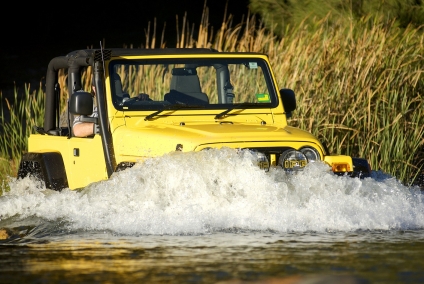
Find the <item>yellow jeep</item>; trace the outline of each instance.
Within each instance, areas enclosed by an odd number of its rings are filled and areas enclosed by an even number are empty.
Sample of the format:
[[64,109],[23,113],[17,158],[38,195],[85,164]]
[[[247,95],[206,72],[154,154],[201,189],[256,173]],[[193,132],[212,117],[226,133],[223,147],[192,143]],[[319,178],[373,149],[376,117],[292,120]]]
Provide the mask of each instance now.
[[[90,49],[73,51],[65,56],[53,58],[48,65],[46,80],[46,97],[44,125],[28,138],[28,152],[23,155],[17,178],[22,178],[30,174],[38,177],[45,182],[46,187],[54,190],[83,188],[91,183],[107,179],[115,172],[130,167],[136,163],[150,157],[160,156],[173,151],[199,151],[215,148],[227,147],[235,149],[247,149],[257,156],[258,166],[266,170],[272,167],[281,167],[288,171],[300,171],[310,162],[323,161],[329,165],[334,173],[365,177],[369,175],[370,169],[367,160],[343,155],[329,155],[318,139],[308,132],[287,125],[287,119],[296,108],[295,93],[289,89],[279,89],[266,54],[243,52],[220,52],[210,49],[193,48],[187,49]],[[68,104],[68,126],[63,127],[60,123],[60,93],[59,70],[67,75],[67,87],[70,98]],[[82,121],[93,122],[99,130],[97,134],[87,137],[74,137],[72,121],[77,114]],[[84,90],[82,77],[87,75],[88,68],[92,74],[92,82],[96,90],[95,100],[89,90]],[[97,106],[97,117],[91,117],[94,102]]]

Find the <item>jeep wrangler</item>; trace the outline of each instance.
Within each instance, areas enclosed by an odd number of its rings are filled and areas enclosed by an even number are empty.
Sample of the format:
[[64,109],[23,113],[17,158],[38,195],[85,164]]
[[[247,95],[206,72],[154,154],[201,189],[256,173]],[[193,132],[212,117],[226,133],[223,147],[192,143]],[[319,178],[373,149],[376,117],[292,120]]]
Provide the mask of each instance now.
[[[367,177],[371,171],[367,160],[343,155],[330,155],[320,141],[309,132],[289,126],[287,121],[296,107],[295,93],[289,89],[279,89],[267,55],[253,52],[219,52],[212,49],[196,48],[140,49],[100,49],[77,50],[51,60],[47,69],[44,125],[36,128],[28,139],[28,152],[23,154],[18,171],[18,179],[32,174],[45,182],[46,188],[55,190],[84,188],[91,183],[106,180],[113,174],[147,158],[160,156],[173,151],[199,151],[215,148],[227,147],[251,151],[257,158],[258,166],[266,171],[271,167],[280,167],[289,172],[301,171],[308,163],[319,161],[326,162],[335,174],[356,177]],[[72,120],[77,115],[83,121],[94,122],[99,131],[89,137],[76,137],[73,133]],[[65,73],[69,97],[66,109],[68,122],[66,126],[61,125],[60,89],[59,70]],[[96,93],[94,97],[83,85],[83,78],[89,72]],[[97,117],[92,117],[93,103],[97,105]]]

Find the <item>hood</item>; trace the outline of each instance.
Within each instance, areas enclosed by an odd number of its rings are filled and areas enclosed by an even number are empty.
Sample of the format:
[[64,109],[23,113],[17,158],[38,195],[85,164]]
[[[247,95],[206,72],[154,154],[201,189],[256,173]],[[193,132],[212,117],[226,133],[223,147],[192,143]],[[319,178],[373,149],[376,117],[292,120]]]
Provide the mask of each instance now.
[[210,147],[227,147],[236,148],[259,147],[268,147],[286,145],[289,147],[294,143],[308,143],[317,144],[319,143],[313,135],[305,131],[290,127],[280,127],[267,125],[231,123],[216,122],[208,124],[202,123],[186,123],[181,125],[151,124],[141,127],[130,127],[123,126],[115,130],[114,137],[116,137],[114,143],[117,155],[146,157],[151,156],[159,156],[176,150],[178,145],[182,145],[184,152],[189,151],[196,151]]

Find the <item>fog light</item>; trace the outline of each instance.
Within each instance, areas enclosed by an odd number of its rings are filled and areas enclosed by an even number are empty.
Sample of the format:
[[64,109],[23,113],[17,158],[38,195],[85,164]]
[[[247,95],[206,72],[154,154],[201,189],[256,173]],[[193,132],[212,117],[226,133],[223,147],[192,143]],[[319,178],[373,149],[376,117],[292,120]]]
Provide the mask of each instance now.
[[283,152],[279,159],[279,165],[285,170],[290,171],[294,171],[303,170],[303,168],[307,165],[308,161],[306,157],[302,152],[294,150],[288,150],[284,152]]
[[268,160],[268,159],[265,154],[260,152],[256,152],[258,164],[259,168],[264,170],[269,172],[270,164]]
[[248,149],[252,155],[254,155],[256,158],[257,164],[259,168],[265,170],[265,171],[269,171],[270,165],[269,161],[266,155],[263,153],[253,149]]

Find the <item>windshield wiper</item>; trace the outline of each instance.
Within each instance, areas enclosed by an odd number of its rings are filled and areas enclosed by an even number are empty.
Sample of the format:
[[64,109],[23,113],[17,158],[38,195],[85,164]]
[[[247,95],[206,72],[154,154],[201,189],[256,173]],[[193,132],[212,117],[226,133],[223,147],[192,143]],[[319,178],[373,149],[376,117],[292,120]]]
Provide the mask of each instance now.
[[236,108],[246,109],[247,108],[259,107],[259,104],[257,103],[250,103],[244,102],[246,103],[240,103],[232,105],[231,107],[224,111],[220,113],[215,116],[215,119],[219,119],[221,118]]
[[166,110],[174,110],[185,109],[198,108],[202,108],[206,107],[204,105],[180,104],[169,104],[171,105],[167,105],[160,109],[154,112],[149,115],[148,115],[143,119],[146,121],[151,119],[162,112]]

